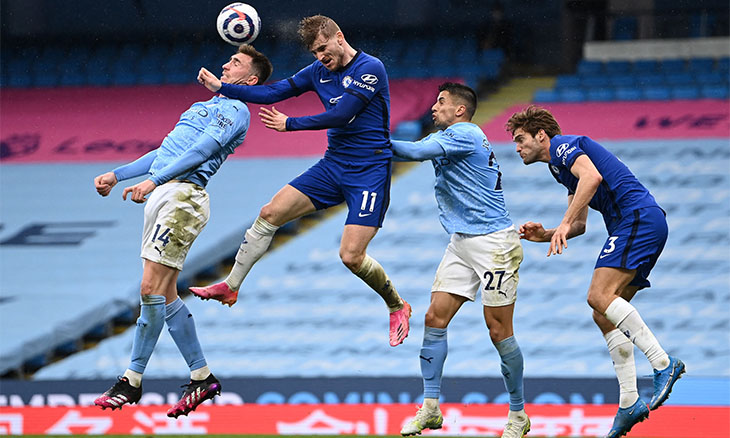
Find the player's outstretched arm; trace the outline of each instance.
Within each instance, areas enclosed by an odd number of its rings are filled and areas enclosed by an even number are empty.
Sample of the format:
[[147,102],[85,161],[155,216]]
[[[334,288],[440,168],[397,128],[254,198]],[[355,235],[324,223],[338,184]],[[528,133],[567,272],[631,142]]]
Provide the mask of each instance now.
[[117,183],[117,178],[114,172],[108,172],[97,176],[94,178],[94,182],[96,190],[101,196],[108,196],[112,189]]
[[260,116],[261,120],[267,128],[275,130],[279,132],[286,132],[286,122],[288,118],[286,114],[279,112],[273,105],[271,110],[263,107],[260,108],[260,112],[257,114]]
[[519,227],[520,238],[523,239],[535,242],[549,242],[555,229],[546,230],[541,223],[537,223],[529,221]]
[[446,156],[444,150],[438,142],[432,139],[413,142],[395,140],[391,140],[393,151],[395,156],[400,158],[405,161],[423,161],[429,159]]

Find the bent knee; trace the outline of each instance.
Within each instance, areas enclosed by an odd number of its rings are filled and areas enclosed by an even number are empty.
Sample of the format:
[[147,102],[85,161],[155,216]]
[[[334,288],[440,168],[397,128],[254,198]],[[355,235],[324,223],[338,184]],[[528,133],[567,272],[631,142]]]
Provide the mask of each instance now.
[[361,267],[365,257],[365,254],[361,254],[345,251],[340,251],[340,258],[342,262],[350,271],[354,273],[358,272]]
[[425,315],[425,326],[429,327],[442,329],[447,327],[448,321],[444,318],[438,316],[438,314],[429,308]]
[[493,344],[495,344],[504,340],[513,335],[511,328],[500,325],[496,325],[498,326],[489,327],[489,332],[490,338]]

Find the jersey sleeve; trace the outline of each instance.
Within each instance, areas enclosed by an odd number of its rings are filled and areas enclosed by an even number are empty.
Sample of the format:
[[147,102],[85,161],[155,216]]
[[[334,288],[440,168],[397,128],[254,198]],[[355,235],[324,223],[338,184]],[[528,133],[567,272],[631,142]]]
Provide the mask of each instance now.
[[250,86],[237,84],[222,83],[219,93],[230,98],[252,103],[263,104],[267,104],[276,103],[291,97],[297,96],[305,92],[313,89],[312,82],[312,66],[310,65],[302,69],[290,78],[278,81],[271,84]]
[[558,144],[554,149],[551,146],[551,163],[562,166],[568,169],[570,169],[577,158],[585,153],[580,146],[580,137],[571,142],[566,142]]
[[150,179],[158,186],[165,183],[186,172],[199,166],[220,149],[220,145],[217,140],[203,132],[192,146],[176,159],[154,174]]
[[[230,142],[234,138],[246,133],[249,127],[250,121],[250,113],[246,105],[240,102],[226,100],[222,98],[225,102],[217,106],[215,115],[209,124],[205,127],[204,132],[217,141],[219,145],[224,145]],[[250,87],[254,89],[259,87]]]
[[366,104],[384,88],[388,86],[387,76],[383,64],[373,59],[363,63],[357,67],[353,73],[352,82],[345,90],[345,94],[350,94],[361,100]]
[[[442,131],[441,134],[433,137],[441,146],[446,156],[462,156],[467,155],[475,150],[476,144],[474,139],[470,132],[458,128],[455,124]],[[477,145],[481,146],[481,142]]]
[[429,136],[421,140],[413,142],[407,141],[391,140],[394,155],[407,161],[422,161],[444,156],[444,150],[439,142],[433,139],[433,135],[429,135]]

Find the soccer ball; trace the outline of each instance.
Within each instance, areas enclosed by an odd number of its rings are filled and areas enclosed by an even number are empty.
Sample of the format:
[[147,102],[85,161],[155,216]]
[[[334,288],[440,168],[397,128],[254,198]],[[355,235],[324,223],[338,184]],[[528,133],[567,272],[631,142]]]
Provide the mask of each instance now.
[[237,2],[228,5],[222,9],[217,18],[217,30],[222,39],[228,43],[237,46],[250,43],[258,36],[261,26],[261,21],[256,9],[245,3]]

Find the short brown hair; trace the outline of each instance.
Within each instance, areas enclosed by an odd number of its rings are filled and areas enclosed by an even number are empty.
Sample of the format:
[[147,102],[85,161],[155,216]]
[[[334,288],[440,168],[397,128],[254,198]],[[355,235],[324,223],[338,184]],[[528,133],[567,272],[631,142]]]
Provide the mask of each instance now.
[[521,128],[534,137],[541,129],[551,138],[561,134],[561,129],[558,123],[552,114],[546,109],[534,105],[530,105],[524,110],[512,115],[505,125],[505,129],[513,134],[517,129]]
[[328,39],[334,36],[340,29],[338,25],[331,18],[321,15],[313,15],[315,16],[305,17],[299,22],[298,33],[301,41],[307,50],[310,50],[312,45],[320,34]]
[[465,106],[467,115],[470,121],[473,116],[477,107],[477,96],[475,91],[471,88],[463,84],[451,82],[444,82],[438,88],[439,92],[445,91],[449,93],[452,97],[454,99]]
[[252,46],[247,44],[243,44],[239,47],[237,52],[251,57],[252,61],[251,61],[253,72],[258,78],[257,85],[262,84],[268,80],[274,70],[271,62],[265,55],[258,51]]

